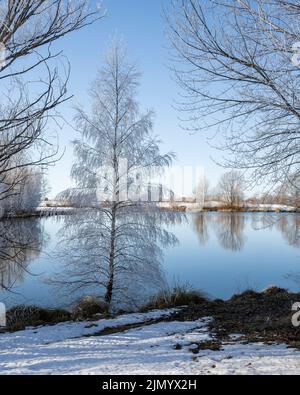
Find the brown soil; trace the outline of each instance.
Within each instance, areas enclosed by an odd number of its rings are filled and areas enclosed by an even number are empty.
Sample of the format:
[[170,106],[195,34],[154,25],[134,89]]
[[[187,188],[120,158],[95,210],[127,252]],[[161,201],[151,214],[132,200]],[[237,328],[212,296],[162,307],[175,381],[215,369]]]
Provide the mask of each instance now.
[[264,292],[260,293],[248,291],[240,295],[237,295],[228,301],[209,301],[199,305],[190,306],[177,313],[175,317],[178,320],[196,320],[205,317],[212,317],[213,319],[210,325],[210,329],[218,341],[228,341],[231,334],[239,334],[244,335],[238,341],[253,342],[280,343],[285,343],[292,347],[300,349],[300,328],[295,328],[292,324],[292,317],[294,313],[292,310],[293,303],[300,302],[300,294],[293,294],[278,288],[271,288]]

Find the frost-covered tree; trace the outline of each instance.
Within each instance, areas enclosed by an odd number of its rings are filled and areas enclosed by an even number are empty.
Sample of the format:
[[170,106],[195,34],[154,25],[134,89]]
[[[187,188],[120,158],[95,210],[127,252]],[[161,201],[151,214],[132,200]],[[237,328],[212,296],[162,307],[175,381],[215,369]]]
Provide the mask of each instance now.
[[26,169],[26,172],[23,183],[20,187],[20,192],[17,196],[17,207],[22,210],[32,211],[38,207],[41,202],[43,193],[44,185],[44,177],[42,172],[38,169],[34,168],[35,169]]
[[61,287],[69,294],[79,296],[83,293],[103,296],[108,304],[113,308],[137,307],[147,296],[151,296],[164,287],[165,280],[161,265],[162,257],[162,249],[158,244],[165,246],[176,244],[176,240],[174,236],[161,228],[162,224],[172,221],[170,213],[159,213],[152,208],[150,212],[145,212],[145,207],[125,208],[118,209],[115,218],[115,232],[112,236],[112,230],[114,225],[111,215],[111,207],[105,211],[100,209],[85,209],[72,216],[68,216],[64,219],[65,223],[59,235],[62,239],[59,254],[65,261],[63,279],[60,274],[52,281]]
[[[34,211],[39,205],[42,199],[44,187],[44,177],[41,169],[34,167],[31,168],[27,167],[16,169],[10,173],[7,174],[5,183],[0,185],[0,215],[14,215],[23,211],[30,212]],[[6,190],[6,193],[1,194],[1,188]]]
[[73,290],[95,286],[104,290],[105,300],[110,306],[124,288],[128,295],[129,287],[133,292],[137,287],[137,278],[144,274],[143,287],[149,285],[153,286],[159,272],[161,253],[158,243],[168,244],[177,242],[173,236],[161,228],[161,224],[173,220],[171,213],[161,212],[154,205],[144,201],[143,197],[149,185],[149,177],[160,168],[170,165],[173,154],[161,155],[158,140],[153,135],[152,126],[153,112],[141,113],[136,99],[139,76],[135,66],[129,62],[124,46],[119,42],[115,42],[107,56],[103,67],[91,90],[92,106],[91,115],[79,108],[76,120],[80,136],[74,143],[76,160],[72,170],[72,176],[78,188],[63,193],[62,197],[82,206],[78,214],[67,218],[63,232],[67,249],[73,253],[66,266],[67,281]]
[[196,190],[197,201],[199,202],[203,202],[204,205],[208,200],[209,196],[209,192],[210,184],[208,179],[204,176],[203,178],[202,176],[198,183]]

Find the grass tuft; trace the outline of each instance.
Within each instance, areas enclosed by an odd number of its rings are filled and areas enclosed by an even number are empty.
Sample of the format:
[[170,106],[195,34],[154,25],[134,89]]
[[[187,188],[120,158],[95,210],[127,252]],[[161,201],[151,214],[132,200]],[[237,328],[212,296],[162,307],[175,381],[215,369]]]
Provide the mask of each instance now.
[[84,320],[93,318],[96,315],[107,315],[109,311],[109,307],[106,303],[95,296],[87,296],[80,299],[75,303],[73,307],[72,314],[74,320]]
[[65,310],[53,309],[45,309],[35,306],[27,306],[21,305],[13,308],[7,311],[7,325],[6,329],[10,331],[17,331],[22,330],[30,326],[34,327],[44,325],[51,325],[72,320],[71,319],[71,314]]
[[199,305],[207,302],[208,298],[201,292],[193,289],[187,285],[176,285],[174,288],[162,291],[151,299],[149,303],[142,307],[141,311],[143,312],[151,310],[171,308],[184,306],[195,305]]

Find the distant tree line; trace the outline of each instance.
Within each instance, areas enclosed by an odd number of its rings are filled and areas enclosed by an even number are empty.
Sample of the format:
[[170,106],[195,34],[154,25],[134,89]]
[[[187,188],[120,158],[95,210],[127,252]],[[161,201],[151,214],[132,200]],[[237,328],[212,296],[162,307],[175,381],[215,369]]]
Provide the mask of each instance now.
[[290,179],[278,184],[277,189],[270,188],[270,190],[252,195],[248,188],[249,183],[242,172],[233,170],[223,174],[215,187],[210,187],[210,182],[206,178],[199,183],[198,189],[198,193],[204,195],[204,203],[215,201],[220,203],[229,208],[238,208],[247,203],[256,205],[263,204],[279,204],[293,207],[300,208],[300,179],[297,175],[288,177]]

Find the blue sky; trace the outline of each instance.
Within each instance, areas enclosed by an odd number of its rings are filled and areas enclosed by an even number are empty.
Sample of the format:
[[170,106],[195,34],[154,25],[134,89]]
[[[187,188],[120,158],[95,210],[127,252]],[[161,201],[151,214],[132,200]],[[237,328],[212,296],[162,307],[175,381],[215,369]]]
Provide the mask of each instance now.
[[[174,151],[177,155],[177,165],[188,166],[203,166],[212,185],[216,185],[219,175],[224,171],[214,164],[210,157],[217,154],[207,143],[208,134],[198,133],[191,135],[179,127],[178,114],[173,106],[179,90],[168,69],[168,42],[164,34],[165,27],[162,12],[162,4],[170,0],[104,0],[103,4],[107,11],[106,17],[97,23],[65,38],[56,45],[63,50],[71,65],[71,76],[69,86],[69,93],[74,95],[74,99],[61,107],[60,111],[70,124],[74,115],[73,107],[75,103],[88,107],[88,90],[100,67],[105,53],[111,40],[117,33],[127,44],[130,56],[136,61],[142,73],[140,92],[139,98],[142,109],[153,109],[156,115],[154,129],[155,134],[159,136],[163,142],[162,151]],[[76,137],[76,133],[70,125],[65,124],[59,132],[61,150],[66,149],[64,157],[47,173],[52,196],[72,185],[69,176],[73,160],[71,141]]]

